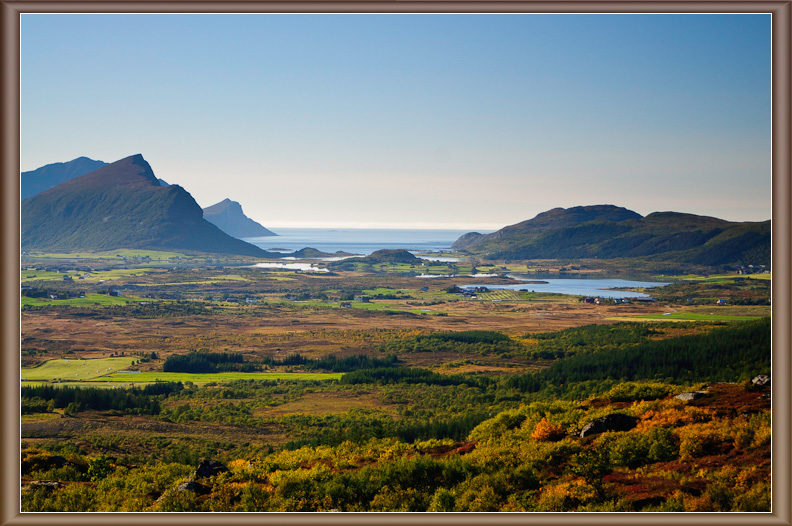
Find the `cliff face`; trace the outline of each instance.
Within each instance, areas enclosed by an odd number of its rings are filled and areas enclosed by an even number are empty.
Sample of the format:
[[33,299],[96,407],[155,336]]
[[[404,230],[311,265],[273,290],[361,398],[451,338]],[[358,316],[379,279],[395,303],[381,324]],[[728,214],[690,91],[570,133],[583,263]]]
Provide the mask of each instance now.
[[226,233],[237,238],[254,237],[272,236],[277,235],[245,215],[240,204],[229,199],[226,199],[216,204],[203,209],[203,217]]
[[202,210],[189,193],[178,185],[161,186],[148,163],[138,154],[123,159],[49,189],[22,202],[22,248],[56,251],[103,250],[122,248],[175,249],[265,257],[271,254],[252,245],[229,236],[204,219]]

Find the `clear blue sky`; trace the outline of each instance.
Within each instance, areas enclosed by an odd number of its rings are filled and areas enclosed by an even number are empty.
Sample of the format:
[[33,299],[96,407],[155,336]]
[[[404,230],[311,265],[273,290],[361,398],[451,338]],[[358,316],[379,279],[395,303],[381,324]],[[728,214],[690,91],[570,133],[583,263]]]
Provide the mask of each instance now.
[[501,228],[557,206],[615,204],[643,213],[672,210],[742,221],[770,219],[770,15],[49,15],[23,14],[22,19],[22,171],[83,156],[110,162],[141,152],[159,178],[185,187],[204,208],[227,197],[240,202],[248,215],[267,226],[441,226],[468,229]]

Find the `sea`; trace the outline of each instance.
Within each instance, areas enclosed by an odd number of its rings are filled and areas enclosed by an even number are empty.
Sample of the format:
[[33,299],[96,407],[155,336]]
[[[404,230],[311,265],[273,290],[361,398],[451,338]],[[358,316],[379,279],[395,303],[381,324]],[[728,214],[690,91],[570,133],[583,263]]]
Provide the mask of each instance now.
[[[286,254],[308,247],[331,253],[339,251],[362,255],[368,255],[377,250],[384,249],[403,249],[417,253],[450,251],[452,244],[460,237],[470,231],[464,230],[417,229],[390,229],[312,228],[280,228],[275,230],[276,236],[245,238],[244,240],[268,251]],[[492,231],[479,231],[486,234]]]

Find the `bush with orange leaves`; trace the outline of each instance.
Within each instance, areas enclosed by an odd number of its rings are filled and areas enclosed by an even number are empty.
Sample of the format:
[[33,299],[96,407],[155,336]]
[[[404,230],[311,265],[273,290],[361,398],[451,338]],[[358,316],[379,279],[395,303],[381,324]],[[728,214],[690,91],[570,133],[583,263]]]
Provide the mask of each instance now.
[[543,418],[536,426],[531,436],[531,440],[544,441],[556,441],[562,439],[567,434],[561,425],[554,425],[549,423],[546,418]]

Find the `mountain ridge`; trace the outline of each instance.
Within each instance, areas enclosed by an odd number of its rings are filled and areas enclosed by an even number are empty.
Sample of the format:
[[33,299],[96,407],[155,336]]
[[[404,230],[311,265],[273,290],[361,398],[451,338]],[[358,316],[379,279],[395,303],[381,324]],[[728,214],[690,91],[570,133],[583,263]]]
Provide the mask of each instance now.
[[566,209],[556,208],[539,214],[532,219],[508,226],[490,234],[466,233],[453,244],[452,248],[491,259],[567,259],[600,258],[606,259],[630,257],[647,258],[655,260],[677,260],[685,263],[709,265],[750,264],[770,264],[770,220],[763,222],[733,222],[713,217],[677,212],[656,212],[643,216],[625,208],[608,205],[593,205]]
[[179,185],[161,186],[152,169],[139,153],[107,165],[87,174],[74,178],[22,201],[21,225],[22,248],[52,251],[99,250],[120,248],[172,249],[266,257],[273,255],[253,245],[231,237],[203,218],[203,211],[188,192]]

